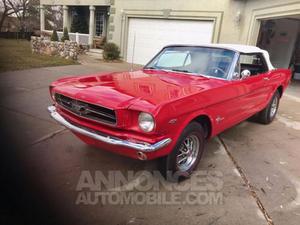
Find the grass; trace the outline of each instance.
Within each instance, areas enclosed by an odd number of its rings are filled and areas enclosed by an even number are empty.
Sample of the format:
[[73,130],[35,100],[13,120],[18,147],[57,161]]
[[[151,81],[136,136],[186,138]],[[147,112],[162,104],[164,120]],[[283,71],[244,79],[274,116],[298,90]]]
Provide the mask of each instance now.
[[66,59],[56,56],[51,56],[35,54],[31,52],[30,42],[26,40],[1,39],[0,39],[0,72],[19,70],[42,67],[59,66],[77,64],[79,64],[75,61],[70,59]]

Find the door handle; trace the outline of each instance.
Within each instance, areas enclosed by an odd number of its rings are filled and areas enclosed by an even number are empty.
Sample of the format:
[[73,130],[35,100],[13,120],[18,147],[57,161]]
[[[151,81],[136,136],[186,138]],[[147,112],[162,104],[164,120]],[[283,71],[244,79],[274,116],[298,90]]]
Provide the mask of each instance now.
[[262,78],[267,81],[271,79],[267,77],[266,77]]

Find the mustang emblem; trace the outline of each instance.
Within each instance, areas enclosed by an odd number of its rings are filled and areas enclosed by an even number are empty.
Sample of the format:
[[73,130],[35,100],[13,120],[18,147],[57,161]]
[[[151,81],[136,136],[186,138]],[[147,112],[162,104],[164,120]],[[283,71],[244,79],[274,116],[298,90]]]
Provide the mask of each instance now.
[[72,110],[76,113],[80,115],[88,114],[86,113],[88,112],[87,107],[88,107],[87,104],[73,100],[71,104]]

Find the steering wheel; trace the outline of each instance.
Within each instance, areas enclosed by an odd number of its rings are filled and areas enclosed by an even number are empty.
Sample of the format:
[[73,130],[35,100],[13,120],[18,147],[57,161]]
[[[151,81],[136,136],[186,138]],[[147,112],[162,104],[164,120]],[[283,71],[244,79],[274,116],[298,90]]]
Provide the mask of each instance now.
[[210,69],[214,72],[213,73],[217,74],[219,71],[222,73],[222,77],[224,77],[226,73],[224,70],[218,67],[215,66]]

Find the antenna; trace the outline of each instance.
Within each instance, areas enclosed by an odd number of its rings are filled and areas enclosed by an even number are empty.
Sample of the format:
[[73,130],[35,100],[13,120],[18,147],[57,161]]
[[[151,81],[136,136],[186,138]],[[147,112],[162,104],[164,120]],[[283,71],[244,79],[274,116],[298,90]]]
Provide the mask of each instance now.
[[131,73],[133,70],[134,56],[135,48],[136,34],[137,33],[134,33],[133,46],[132,53],[131,68]]

